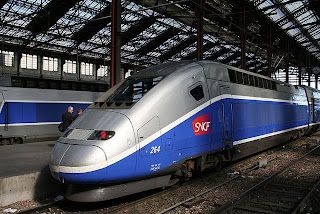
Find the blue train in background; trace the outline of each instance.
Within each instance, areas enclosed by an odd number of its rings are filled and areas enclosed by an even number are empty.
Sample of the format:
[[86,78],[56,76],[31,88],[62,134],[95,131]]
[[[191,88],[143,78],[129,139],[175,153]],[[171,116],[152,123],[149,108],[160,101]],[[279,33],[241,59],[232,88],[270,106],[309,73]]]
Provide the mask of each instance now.
[[100,96],[105,93],[99,92],[71,91],[67,90],[41,89],[10,87],[0,87],[0,144],[10,144],[36,141],[58,139],[61,135],[58,130],[57,126],[61,121],[62,114],[67,111],[68,106],[73,106],[75,110],[78,108],[86,109],[91,104]]
[[235,160],[316,131],[320,123],[320,92],[307,86],[294,86],[261,75],[211,61],[183,61],[154,66],[136,73],[108,91],[88,108],[64,133],[55,146],[50,159],[51,174],[58,180],[69,185],[65,196],[72,201],[97,201],[106,200],[167,185],[173,176],[190,177],[196,171],[202,171],[211,167],[220,168],[222,163]]

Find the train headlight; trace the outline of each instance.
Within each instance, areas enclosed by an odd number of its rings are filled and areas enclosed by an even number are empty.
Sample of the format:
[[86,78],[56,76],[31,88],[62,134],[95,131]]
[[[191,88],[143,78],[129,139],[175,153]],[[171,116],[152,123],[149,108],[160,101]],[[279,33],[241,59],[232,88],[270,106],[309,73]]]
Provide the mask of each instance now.
[[113,131],[97,131],[97,130],[93,132],[88,139],[89,140],[107,140],[111,138],[115,135],[115,132]]

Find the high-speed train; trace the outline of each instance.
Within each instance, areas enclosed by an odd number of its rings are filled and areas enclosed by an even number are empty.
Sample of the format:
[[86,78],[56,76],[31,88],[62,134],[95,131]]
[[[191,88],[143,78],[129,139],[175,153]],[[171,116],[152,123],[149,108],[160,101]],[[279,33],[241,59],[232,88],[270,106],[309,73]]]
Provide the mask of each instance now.
[[58,130],[57,126],[61,121],[62,114],[67,111],[68,106],[73,106],[75,110],[79,108],[85,109],[97,99],[105,93],[99,92],[71,91],[67,90],[41,89],[29,88],[7,87],[0,87],[0,144],[8,144],[37,141],[48,139],[58,139],[61,135]]
[[174,175],[189,177],[196,171],[201,171],[211,167],[220,167],[222,162],[235,160],[317,130],[320,123],[320,91],[304,86],[294,86],[261,75],[211,61],[183,61],[154,66],[136,73],[106,92],[106,94],[93,103],[65,132],[55,145],[50,160],[51,173],[58,180],[68,184],[66,196],[70,200],[83,202],[107,200],[142,191],[166,186]]

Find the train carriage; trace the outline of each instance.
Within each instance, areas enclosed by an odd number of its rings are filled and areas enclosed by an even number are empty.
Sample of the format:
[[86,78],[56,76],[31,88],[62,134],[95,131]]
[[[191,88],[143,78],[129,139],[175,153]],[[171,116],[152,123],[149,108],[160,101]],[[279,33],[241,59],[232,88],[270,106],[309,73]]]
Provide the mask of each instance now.
[[80,108],[85,109],[103,94],[102,92],[69,91],[67,90],[42,89],[28,88],[6,87],[0,87],[0,142],[7,144],[11,144],[15,141],[20,143],[54,139],[58,139],[61,135],[58,130],[57,126],[61,121],[62,114],[67,111],[68,106],[72,105],[75,109]]
[[223,161],[231,161],[279,144],[317,129],[319,124],[318,111],[318,91],[307,87],[294,86],[257,74],[210,61],[185,61],[160,65],[140,71],[110,90],[93,104],[88,109],[64,134],[55,145],[50,161],[51,174],[57,179],[70,185],[67,194],[68,199],[79,201],[96,201],[109,199],[167,185],[172,175],[191,176],[193,171],[220,166]]

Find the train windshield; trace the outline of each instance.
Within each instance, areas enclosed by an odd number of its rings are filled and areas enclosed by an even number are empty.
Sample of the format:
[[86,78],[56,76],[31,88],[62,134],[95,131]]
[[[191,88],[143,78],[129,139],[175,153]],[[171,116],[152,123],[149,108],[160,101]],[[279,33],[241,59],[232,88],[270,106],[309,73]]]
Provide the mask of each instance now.
[[138,102],[148,91],[160,82],[163,78],[162,76],[157,76],[159,77],[133,77],[129,78],[117,89],[113,95],[111,95],[107,101],[108,103],[113,102],[115,102],[120,103],[118,102],[134,103]]

